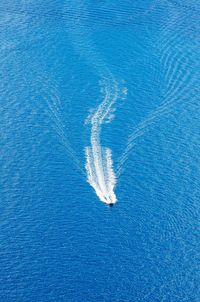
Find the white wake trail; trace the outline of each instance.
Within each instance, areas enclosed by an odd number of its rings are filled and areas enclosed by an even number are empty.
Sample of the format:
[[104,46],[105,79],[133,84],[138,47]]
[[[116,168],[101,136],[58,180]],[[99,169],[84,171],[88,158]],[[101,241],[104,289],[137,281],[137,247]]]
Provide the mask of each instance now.
[[103,85],[103,100],[93,113],[85,121],[86,125],[90,120],[91,127],[90,142],[90,146],[86,147],[85,148],[87,180],[94,189],[99,199],[107,204],[114,204],[117,200],[114,190],[116,183],[116,177],[113,169],[112,152],[109,148],[101,146],[100,136],[101,132],[102,124],[110,122],[113,117],[113,106],[118,98],[122,98],[126,91],[122,91],[118,88],[118,84],[113,75],[98,52],[92,41],[92,35],[87,24],[85,25],[86,20],[85,15],[89,16],[92,12],[88,9],[84,0],[77,0],[75,7],[72,1],[66,0],[66,11],[70,13],[73,17],[68,19],[69,36],[73,46],[76,51],[92,69],[92,70],[98,77]]
[[108,117],[111,112],[112,108],[118,97],[118,87],[115,81],[113,83],[109,83],[105,84],[104,91],[104,98],[102,102],[97,109],[91,118],[91,146],[85,148],[86,160],[86,165],[87,177],[88,181],[95,191],[97,195],[101,201],[107,204],[114,204],[117,200],[114,190],[116,182],[115,174],[113,168],[112,156],[112,152],[109,148],[101,146],[100,138],[101,128],[102,124]]

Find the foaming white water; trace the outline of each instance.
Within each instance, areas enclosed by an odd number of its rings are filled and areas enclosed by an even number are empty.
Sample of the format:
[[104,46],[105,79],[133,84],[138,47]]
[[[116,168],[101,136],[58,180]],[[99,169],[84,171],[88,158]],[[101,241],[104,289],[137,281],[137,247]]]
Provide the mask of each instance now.
[[115,203],[117,200],[114,189],[116,183],[116,179],[115,174],[113,168],[112,158],[112,154],[110,149],[99,146],[95,146],[91,147],[85,147],[86,161],[86,166],[88,181],[95,191],[97,195],[101,201],[107,204]]
[[101,130],[102,124],[106,121],[110,114],[113,108],[112,108],[119,96],[118,85],[114,80],[112,83],[104,82],[104,98],[102,102],[94,113],[91,118],[91,139],[90,137],[91,146],[85,148],[86,162],[87,179],[90,184],[94,189],[97,195],[101,201],[107,204],[114,204],[117,200],[114,190],[116,183],[116,178],[113,167],[112,152],[109,148],[101,146],[100,137]]
[[118,86],[119,86],[112,73],[105,63],[103,59],[99,54],[95,46],[92,41],[92,36],[88,27],[84,23],[84,14],[89,12],[86,4],[84,0],[77,0],[75,8],[71,1],[67,0],[66,3],[66,12],[73,12],[74,19],[68,20],[69,36],[74,47],[77,53],[82,56],[100,80],[101,90],[103,97],[103,99],[99,106],[94,110],[90,111],[90,115],[85,119],[85,124],[91,124],[90,142],[90,146],[86,147],[85,148],[87,180],[94,189],[100,200],[108,204],[114,204],[117,200],[114,190],[116,183],[116,179],[113,167],[112,154],[112,150],[101,145],[100,137],[102,126],[102,124],[110,123],[114,117],[113,111],[114,111],[113,105],[114,105],[117,99],[122,98],[126,95],[126,89],[120,90]]

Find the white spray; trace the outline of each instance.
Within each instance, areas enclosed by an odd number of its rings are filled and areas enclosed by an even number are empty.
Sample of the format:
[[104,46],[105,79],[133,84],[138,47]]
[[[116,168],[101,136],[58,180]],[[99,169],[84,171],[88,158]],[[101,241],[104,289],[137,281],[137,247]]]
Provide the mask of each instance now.
[[111,113],[112,107],[116,101],[118,97],[118,88],[115,82],[111,86],[105,83],[104,92],[104,98],[102,102],[97,109],[91,118],[91,139],[90,137],[91,147],[85,147],[86,161],[86,169],[89,183],[94,189],[100,200],[108,204],[116,202],[117,198],[114,192],[114,188],[116,183],[116,179],[115,174],[113,168],[112,156],[112,152],[109,148],[101,146],[100,138],[101,128],[102,125]]

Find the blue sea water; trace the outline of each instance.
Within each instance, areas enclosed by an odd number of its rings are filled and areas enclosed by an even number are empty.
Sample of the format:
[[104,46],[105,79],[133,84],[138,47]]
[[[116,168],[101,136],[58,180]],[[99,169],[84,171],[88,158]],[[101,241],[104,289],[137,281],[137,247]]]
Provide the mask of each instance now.
[[[48,1],[34,0],[1,0],[0,5],[0,59],[1,69],[0,94],[1,98],[0,115],[1,132],[0,149],[1,166],[0,185],[0,302],[52,301],[93,302],[158,302],[200,302],[200,235],[200,154],[199,55],[200,6],[198,0],[150,0],[134,1],[54,0]],[[116,83],[121,94],[113,105],[113,118],[101,126],[101,143],[112,150],[113,169],[117,175],[115,191],[117,203],[111,208],[101,202],[87,180],[85,165],[85,148],[90,145],[91,127],[91,117],[104,98],[101,87],[103,81],[108,81]]]

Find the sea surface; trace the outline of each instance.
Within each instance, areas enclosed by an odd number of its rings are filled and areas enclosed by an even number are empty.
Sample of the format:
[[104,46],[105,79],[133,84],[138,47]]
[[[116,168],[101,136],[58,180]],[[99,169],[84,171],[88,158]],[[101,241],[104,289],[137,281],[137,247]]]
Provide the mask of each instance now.
[[0,7],[0,169],[0,302],[200,302],[200,73],[200,5],[198,0],[105,0],[101,1],[89,0],[1,0]]

